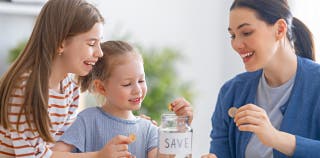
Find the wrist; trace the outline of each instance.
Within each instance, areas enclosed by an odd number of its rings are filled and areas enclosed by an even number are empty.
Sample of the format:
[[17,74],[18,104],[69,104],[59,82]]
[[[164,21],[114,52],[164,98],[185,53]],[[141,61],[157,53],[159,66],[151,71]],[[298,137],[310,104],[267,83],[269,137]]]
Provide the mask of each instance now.
[[280,131],[277,130],[271,147],[283,153],[288,156],[292,156],[295,150],[296,144],[296,140],[295,136],[289,133],[284,132]]

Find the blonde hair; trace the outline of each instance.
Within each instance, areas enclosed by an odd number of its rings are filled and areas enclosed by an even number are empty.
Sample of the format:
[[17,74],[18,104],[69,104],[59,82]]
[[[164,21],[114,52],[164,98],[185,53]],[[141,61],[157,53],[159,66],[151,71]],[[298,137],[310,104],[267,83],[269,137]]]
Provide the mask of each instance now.
[[[94,88],[93,81],[97,79],[103,81],[107,80],[110,76],[113,68],[117,65],[121,64],[124,62],[121,57],[121,56],[126,55],[131,53],[132,54],[136,56],[143,61],[141,56],[135,49],[135,48],[128,43],[123,41],[106,41],[108,42],[101,43],[101,48],[104,54],[103,57],[98,60],[94,66],[92,70],[88,75],[79,77],[79,82],[81,86],[81,91],[83,92],[87,90],[91,91],[89,92],[94,92]],[[103,103],[105,100],[103,96],[99,96],[99,94],[98,93],[97,98],[99,103]]]
[[[20,122],[21,114],[25,113],[27,123],[30,127],[33,122],[41,138],[52,143],[54,140],[51,136],[50,131],[50,127],[52,127],[48,114],[49,86],[49,78],[51,74],[51,64],[57,55],[57,51],[64,39],[89,31],[96,23],[102,23],[105,21],[97,9],[97,8],[83,0],[49,0],[42,9],[37,19],[30,38],[27,43],[25,48],[17,59],[3,76],[0,82],[0,94],[1,98],[0,109],[0,124],[7,129],[12,127],[8,119],[9,101],[10,96],[13,94],[15,84],[19,82],[19,78],[26,72],[30,72],[25,89],[25,94],[24,103],[18,116],[18,122]],[[19,129],[18,124],[16,128]]]

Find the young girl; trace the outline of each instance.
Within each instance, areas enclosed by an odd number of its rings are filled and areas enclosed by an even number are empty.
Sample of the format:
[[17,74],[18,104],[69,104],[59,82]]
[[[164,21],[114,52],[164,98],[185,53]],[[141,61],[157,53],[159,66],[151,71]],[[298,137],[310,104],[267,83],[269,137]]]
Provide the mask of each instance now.
[[32,33],[26,47],[18,58],[0,80],[0,94],[1,98],[0,109],[0,157],[76,157],[85,156],[97,157],[105,151],[107,147],[99,152],[91,153],[76,154],[56,152],[52,152],[50,148],[53,144],[64,132],[71,124],[75,117],[78,105],[79,91],[77,84],[74,82],[72,73],[78,75],[87,75],[97,60],[103,55],[100,46],[100,42],[103,32],[103,25],[104,19],[95,7],[83,0],[49,0],[42,9],[38,17]]
[[[292,16],[286,0],[235,0],[230,8],[229,23],[229,32],[231,36],[231,42],[232,46],[242,59],[247,72],[238,75],[229,81],[221,88],[216,106],[215,112],[212,117],[212,125],[210,154],[203,156],[203,158],[271,158],[269,157],[278,158],[291,157],[298,158],[316,158],[320,157],[320,139],[319,135],[320,131],[320,103],[319,96],[320,65],[314,62],[313,38],[310,32],[306,26],[300,21]],[[234,116],[232,115],[228,116],[228,110],[238,108]]]
[[[119,41],[108,41],[101,45],[104,54],[103,58],[98,60],[91,73],[81,79],[81,85],[82,91],[90,89],[98,93],[104,97],[104,104],[100,107],[89,108],[80,113],[74,123],[64,134],[54,148],[58,150],[70,151],[74,149],[79,152],[84,152],[100,150],[111,139],[118,135],[122,135],[127,136],[134,133],[137,139],[131,144],[125,143],[107,154],[117,157],[126,156],[129,150],[131,155],[140,158],[155,158],[157,154],[158,138],[158,128],[148,120],[137,117],[133,115],[132,111],[140,109],[143,100],[147,92],[147,88],[143,64],[143,60],[140,54],[135,51],[132,46],[125,42]],[[192,109],[189,103],[182,98],[180,98],[171,103],[174,112],[179,115],[186,115],[192,117]]]

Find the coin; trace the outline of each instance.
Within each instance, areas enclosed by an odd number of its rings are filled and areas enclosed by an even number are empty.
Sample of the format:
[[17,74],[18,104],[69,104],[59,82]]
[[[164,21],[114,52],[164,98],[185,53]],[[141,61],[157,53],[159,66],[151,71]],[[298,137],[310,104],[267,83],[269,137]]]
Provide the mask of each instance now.
[[129,135],[129,137],[133,143],[136,139],[136,135],[132,133],[132,134]]
[[238,109],[235,107],[231,107],[228,111],[228,115],[232,118],[234,118],[235,115]]
[[168,105],[168,109],[169,111],[173,111],[173,108],[170,102]]

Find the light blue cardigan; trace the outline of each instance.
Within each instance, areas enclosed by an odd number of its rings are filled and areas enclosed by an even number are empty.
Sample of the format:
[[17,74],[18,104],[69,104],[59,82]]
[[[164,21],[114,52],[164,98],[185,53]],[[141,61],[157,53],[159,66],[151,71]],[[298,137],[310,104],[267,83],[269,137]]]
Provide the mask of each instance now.
[[[282,131],[296,135],[296,147],[293,158],[320,158],[320,65],[308,59],[297,57],[298,61],[298,66],[294,85],[292,91],[288,100],[280,109],[284,116],[280,129]],[[259,70],[255,72],[248,72],[240,74],[223,85],[219,93],[215,111],[212,117],[212,130],[210,135],[211,139],[210,148],[210,153],[215,153],[220,158],[245,158],[245,153],[246,147],[252,134],[251,132],[240,132],[233,121],[228,115],[228,109],[233,106],[239,107],[248,103],[255,103],[257,87],[263,70]],[[288,157],[283,154],[273,149],[274,158],[283,158]]]

